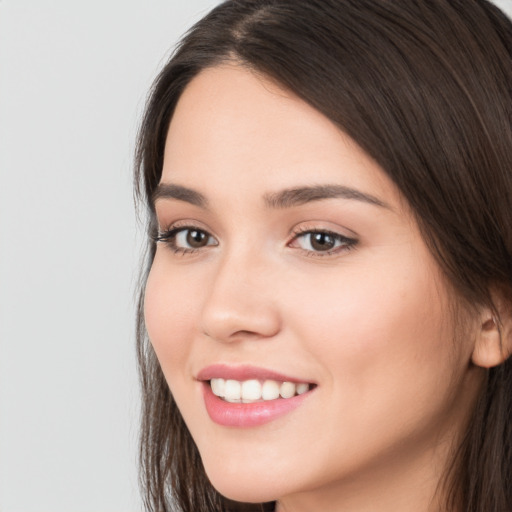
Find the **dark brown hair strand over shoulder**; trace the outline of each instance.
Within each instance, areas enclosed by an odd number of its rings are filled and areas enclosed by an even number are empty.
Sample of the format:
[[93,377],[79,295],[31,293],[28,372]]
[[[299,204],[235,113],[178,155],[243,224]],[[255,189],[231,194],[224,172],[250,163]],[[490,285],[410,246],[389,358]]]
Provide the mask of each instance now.
[[[149,251],[140,293],[137,336],[143,398],[141,444],[141,475],[147,511],[207,512],[272,510],[273,504],[247,505],[234,503],[220,496],[208,481],[197,450],[177,408],[146,335],[143,316],[144,285],[155,253],[155,215],[151,199],[161,176],[166,135],[176,105],[185,87],[201,70],[232,60],[279,83],[332,120],[379,164],[409,202],[428,245],[456,292],[468,304],[492,305],[491,289],[498,286],[508,301],[512,300],[512,23],[495,7],[484,0],[230,0],[219,5],[189,31],[153,84],[138,138],[135,179],[138,196],[147,203]],[[480,512],[512,511],[512,364],[510,360],[488,372],[485,386],[462,443],[446,475],[447,511]]]

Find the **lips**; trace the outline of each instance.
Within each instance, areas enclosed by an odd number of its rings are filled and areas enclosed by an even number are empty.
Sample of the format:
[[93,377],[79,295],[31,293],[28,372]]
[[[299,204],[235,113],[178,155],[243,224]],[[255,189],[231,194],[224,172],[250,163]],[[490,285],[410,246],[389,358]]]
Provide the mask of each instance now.
[[267,380],[274,380],[282,382],[286,381],[298,383],[305,381],[302,379],[286,375],[275,371],[248,365],[240,365],[232,366],[224,364],[215,364],[204,368],[197,374],[197,380],[203,381],[210,380],[213,378],[231,379],[241,381],[252,379]]
[[203,382],[203,395],[207,413],[214,422],[221,425],[231,427],[252,427],[261,425],[274,420],[294,410],[302,404],[315,388],[316,384],[265,369],[249,366],[212,365],[200,371],[196,379]]

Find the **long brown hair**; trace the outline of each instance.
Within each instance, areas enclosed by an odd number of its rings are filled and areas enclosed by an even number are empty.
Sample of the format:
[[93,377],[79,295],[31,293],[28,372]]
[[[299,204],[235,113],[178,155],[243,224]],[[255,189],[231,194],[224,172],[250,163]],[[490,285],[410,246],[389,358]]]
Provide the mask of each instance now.
[[[167,130],[177,102],[186,85],[202,70],[231,59],[280,83],[329,118],[358,143],[382,167],[412,207],[427,244],[459,296],[465,303],[492,306],[490,289],[498,284],[509,302],[512,295],[512,24],[497,8],[484,0],[229,0],[218,6],[189,31],[153,84],[139,134],[136,161],[136,190],[148,209],[148,255],[140,292],[137,337],[143,396],[141,443],[141,479],[148,511],[212,512],[272,509],[272,504],[241,505],[221,497],[207,480],[197,449],[173,400],[147,336],[142,313],[145,281],[156,250],[151,238],[156,228],[151,196],[160,179]],[[445,474],[446,509],[468,512],[504,512],[512,509],[512,365],[510,361],[488,371],[486,382],[464,438]]]

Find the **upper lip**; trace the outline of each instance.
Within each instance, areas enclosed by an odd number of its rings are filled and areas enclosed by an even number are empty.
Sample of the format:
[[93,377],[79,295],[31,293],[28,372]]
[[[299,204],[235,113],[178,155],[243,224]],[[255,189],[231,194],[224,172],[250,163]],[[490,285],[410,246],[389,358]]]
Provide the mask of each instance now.
[[207,381],[216,378],[230,379],[239,381],[243,381],[252,379],[265,380],[273,380],[281,382],[311,383],[311,381],[287,375],[265,368],[248,365],[213,364],[201,369],[195,378],[200,381]]

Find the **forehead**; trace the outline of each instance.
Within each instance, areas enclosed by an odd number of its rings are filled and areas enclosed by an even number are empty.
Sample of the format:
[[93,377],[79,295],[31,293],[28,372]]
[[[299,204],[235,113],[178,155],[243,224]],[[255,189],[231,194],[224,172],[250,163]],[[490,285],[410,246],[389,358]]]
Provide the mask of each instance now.
[[382,170],[357,144],[329,119],[294,94],[262,76],[235,64],[224,64],[203,71],[187,86],[178,103],[168,131],[165,150],[162,182],[174,182],[196,188],[219,187],[236,184],[241,191],[253,191],[264,185],[268,192],[291,186],[341,182],[346,186],[362,189],[374,194],[393,195],[395,202],[399,200],[398,192]]

